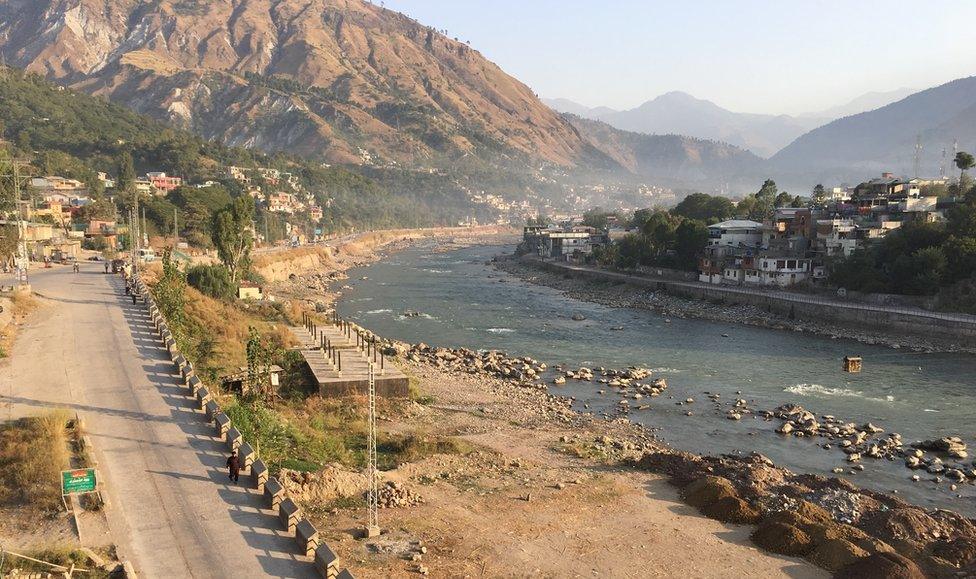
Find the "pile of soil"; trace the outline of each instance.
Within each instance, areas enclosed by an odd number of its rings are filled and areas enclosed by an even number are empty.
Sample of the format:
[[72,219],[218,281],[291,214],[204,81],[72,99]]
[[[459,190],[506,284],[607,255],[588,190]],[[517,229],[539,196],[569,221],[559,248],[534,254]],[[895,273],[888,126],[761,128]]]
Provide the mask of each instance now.
[[737,498],[737,494],[734,486],[729,480],[721,477],[713,476],[706,476],[691,483],[682,490],[682,497],[687,503],[700,509],[725,498]]
[[777,522],[763,521],[751,536],[752,540],[759,546],[771,552],[791,556],[802,556],[810,552],[813,547],[812,541],[806,533],[795,526]]
[[976,561],[976,540],[960,537],[950,540],[940,540],[930,545],[930,550],[932,555],[941,559],[953,566],[958,567],[967,565]]
[[927,577],[914,562],[896,553],[878,553],[861,559],[845,567],[835,574],[834,579],[923,579]]
[[808,560],[817,565],[832,572],[835,572],[856,562],[861,559],[869,556],[869,552],[854,544],[842,538],[832,538],[819,543],[807,556]]
[[760,518],[760,513],[745,501],[737,497],[731,496],[723,496],[723,497],[701,508],[701,512],[708,517],[725,523],[744,524],[752,524],[757,522]]
[[288,469],[280,469],[279,478],[288,495],[301,504],[316,504],[321,505],[340,498],[355,497],[361,496],[367,489],[367,477],[360,473],[346,469],[338,465],[328,465],[318,472],[301,472]]

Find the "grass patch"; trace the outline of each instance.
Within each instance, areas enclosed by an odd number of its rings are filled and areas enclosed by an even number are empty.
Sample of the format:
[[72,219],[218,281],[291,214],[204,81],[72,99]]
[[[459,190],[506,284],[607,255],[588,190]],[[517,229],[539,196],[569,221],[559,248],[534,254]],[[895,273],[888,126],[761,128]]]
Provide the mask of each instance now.
[[408,376],[408,397],[410,400],[426,406],[432,405],[436,402],[436,398],[432,395],[423,393],[421,389],[419,379],[413,376]]
[[[338,400],[312,397],[304,401],[269,409],[259,404],[249,404],[237,401],[224,407],[225,411],[246,440],[252,443],[273,474],[283,468],[312,473],[329,463],[337,463],[350,468],[359,469],[365,467],[368,429],[365,413],[365,404],[359,399],[346,399]],[[461,439],[416,433],[406,435],[381,433],[377,445],[378,466],[385,470],[436,454],[466,454],[473,448]]]
[[[66,547],[54,547],[21,553],[32,558],[69,568],[73,563],[76,567],[89,570],[85,573],[80,573],[77,575],[88,579],[106,579],[112,576],[110,572],[99,569],[91,559],[83,552]],[[0,566],[0,574],[15,568],[20,570],[21,574],[32,573],[52,573],[57,572],[55,568],[8,554]]]
[[38,305],[36,298],[30,293],[22,291],[16,291],[10,295],[10,304],[11,322],[5,327],[0,329],[0,359],[7,358],[10,354],[16,334],[17,326],[16,322],[21,321],[28,315],[36,309]]
[[42,511],[55,511],[61,506],[61,471],[68,468],[70,459],[67,428],[68,416],[65,411],[53,411],[42,415],[24,418],[0,427],[0,500],[7,504],[26,504]]
[[385,437],[377,443],[377,461],[380,468],[394,468],[404,463],[417,461],[432,455],[443,454],[466,454],[472,451],[473,447],[461,439],[437,436],[431,436],[420,433],[414,433],[410,435]]

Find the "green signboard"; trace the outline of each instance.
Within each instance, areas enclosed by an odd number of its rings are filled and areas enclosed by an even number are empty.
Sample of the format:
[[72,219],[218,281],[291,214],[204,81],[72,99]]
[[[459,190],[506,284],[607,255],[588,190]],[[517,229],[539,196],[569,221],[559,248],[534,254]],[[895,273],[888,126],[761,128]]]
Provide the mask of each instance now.
[[65,495],[92,492],[96,491],[96,476],[95,469],[90,468],[80,469],[62,471],[62,494]]

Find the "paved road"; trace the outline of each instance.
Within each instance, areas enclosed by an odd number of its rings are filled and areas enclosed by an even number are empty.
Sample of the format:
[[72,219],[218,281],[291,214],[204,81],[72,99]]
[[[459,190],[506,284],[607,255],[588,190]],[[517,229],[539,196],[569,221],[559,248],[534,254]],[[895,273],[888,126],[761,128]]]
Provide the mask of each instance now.
[[109,505],[106,515],[121,558],[131,560],[142,578],[193,578],[314,577],[311,562],[297,555],[294,540],[279,532],[275,513],[263,509],[257,492],[229,482],[222,468],[226,457],[223,446],[211,436],[212,430],[180,387],[175,369],[153,333],[146,309],[127,302],[118,277],[102,274],[102,264],[83,264],[80,274],[72,274],[69,267],[36,271],[31,280],[36,292],[47,298],[48,306],[41,309],[19,336],[9,361],[10,371],[0,371],[0,419],[10,419],[58,405],[80,414],[92,439]]
[[794,292],[761,288],[747,288],[696,282],[688,282],[642,275],[616,272],[594,267],[558,262],[549,261],[545,263],[567,270],[596,273],[609,279],[617,279],[623,281],[665,282],[671,285],[722,292],[765,296],[792,302],[822,305],[836,308],[866,310],[881,313],[893,313],[943,321],[972,326],[976,326],[976,316],[968,314],[945,312],[935,312],[912,307],[898,306],[886,306],[855,302],[847,302],[825,297]]

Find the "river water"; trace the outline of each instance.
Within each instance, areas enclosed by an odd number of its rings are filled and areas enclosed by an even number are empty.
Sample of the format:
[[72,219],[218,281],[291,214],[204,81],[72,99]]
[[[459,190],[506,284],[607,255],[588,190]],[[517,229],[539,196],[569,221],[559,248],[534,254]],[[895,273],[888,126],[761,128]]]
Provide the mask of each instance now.
[[[656,434],[677,449],[709,454],[760,451],[779,465],[798,471],[831,475],[831,468],[845,465],[843,452],[819,448],[825,440],[778,436],[773,431],[778,421],[767,422],[747,416],[735,422],[715,413],[704,392],[720,392],[723,402],[745,397],[751,408],[770,409],[793,401],[812,411],[859,423],[872,422],[890,432],[900,432],[905,442],[956,434],[972,446],[976,427],[976,356],[957,354],[922,354],[799,333],[704,321],[665,318],[654,312],[615,308],[574,300],[553,289],[525,283],[486,264],[492,256],[511,252],[512,247],[485,246],[440,253],[416,246],[372,265],[352,270],[339,306],[340,314],[386,337],[441,346],[500,350],[510,355],[530,356],[554,365],[622,368],[633,365],[653,369],[653,376],[666,378],[670,387],[661,397],[639,401],[650,408],[630,411],[629,419],[660,429]],[[948,508],[976,517],[976,488],[968,484],[951,493],[948,482],[934,483],[925,471],[910,471],[899,461],[864,459],[865,471],[847,477],[859,485],[884,491],[897,490],[902,497],[921,506]],[[566,386],[549,386],[552,393],[576,397],[576,408],[596,413],[614,409],[620,396],[596,392],[604,385],[569,380]],[[863,373],[850,375],[840,369],[844,355],[864,356]],[[696,399],[693,405],[675,405],[689,397]],[[411,310],[422,313],[414,318],[402,314]],[[912,473],[922,476],[922,482],[911,482]],[[571,319],[577,313],[586,317],[582,322]]]

